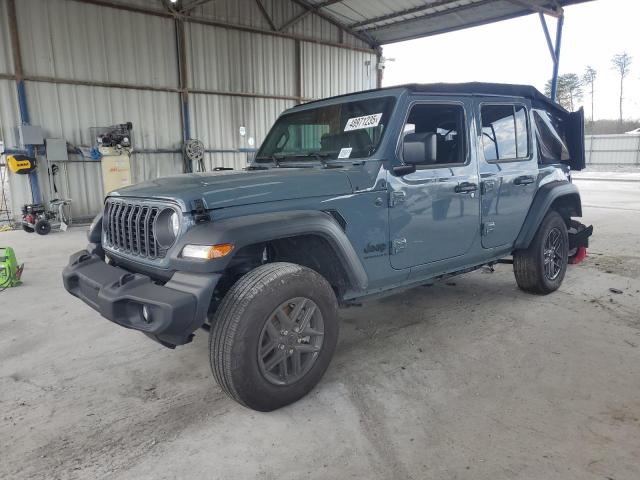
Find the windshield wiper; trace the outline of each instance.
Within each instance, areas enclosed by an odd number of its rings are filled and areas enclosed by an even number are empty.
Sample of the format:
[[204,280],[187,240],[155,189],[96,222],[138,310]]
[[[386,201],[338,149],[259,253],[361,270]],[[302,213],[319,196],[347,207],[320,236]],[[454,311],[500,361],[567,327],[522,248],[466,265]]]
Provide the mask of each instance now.
[[255,160],[256,162],[260,162],[264,160],[269,160],[273,162],[273,163],[276,167],[280,167],[280,161],[285,158],[282,155],[278,156],[275,154],[271,154],[270,156],[260,157],[256,157]]
[[327,166],[327,157],[331,157],[333,154],[326,152],[308,152],[302,153],[297,154],[289,155],[285,158],[285,160],[289,158],[315,158],[325,169]]
[[325,158],[326,158],[332,155],[330,153],[320,152],[306,152],[308,153],[304,153],[294,154],[289,157],[302,158],[308,158],[313,157],[321,161]]
[[[257,157],[254,161],[259,162],[266,160],[272,161],[276,167],[307,167],[311,165],[302,165],[298,164],[294,165],[284,165],[283,163],[293,162],[295,159],[308,158],[315,158],[322,166],[326,168],[330,166],[327,160],[327,158],[332,156],[332,153],[324,152],[306,152],[304,153],[297,153],[286,155],[279,155],[273,154],[269,156]],[[334,167],[339,167],[339,165],[330,165]]]

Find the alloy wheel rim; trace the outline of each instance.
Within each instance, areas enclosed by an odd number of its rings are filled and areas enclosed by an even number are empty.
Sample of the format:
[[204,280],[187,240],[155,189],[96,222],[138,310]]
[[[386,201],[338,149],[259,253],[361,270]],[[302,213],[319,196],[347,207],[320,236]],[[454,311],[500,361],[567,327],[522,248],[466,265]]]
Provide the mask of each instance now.
[[565,257],[565,241],[560,228],[555,227],[549,231],[545,240],[543,253],[544,265],[544,271],[545,277],[549,280],[554,280],[558,278],[562,270]]
[[324,337],[324,324],[321,312],[315,302],[305,297],[297,297],[288,300],[279,305],[268,317],[259,337],[257,357],[260,370],[265,379],[274,385],[291,385],[304,377],[316,362],[322,348]]

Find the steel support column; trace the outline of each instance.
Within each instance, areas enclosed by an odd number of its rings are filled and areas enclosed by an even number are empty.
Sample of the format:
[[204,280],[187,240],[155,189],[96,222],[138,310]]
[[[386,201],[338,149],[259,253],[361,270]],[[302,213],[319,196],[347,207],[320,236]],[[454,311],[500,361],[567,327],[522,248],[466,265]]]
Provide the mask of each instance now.
[[[176,44],[178,60],[178,77],[180,92],[180,102],[181,114],[182,132],[183,148],[191,138],[191,133],[188,84],[187,53],[186,55],[186,41],[185,22],[180,18],[175,18],[176,32]],[[184,155],[183,160],[183,172],[188,173],[192,172],[192,166],[189,160]]]
[[302,87],[303,83],[302,64],[302,52],[301,43],[298,39],[295,42],[294,64],[295,78],[295,95],[298,99],[297,104],[302,103]]
[[[8,21],[9,25],[11,44],[15,75],[16,89],[20,116],[22,125],[30,125],[30,118],[24,80],[24,75],[17,22],[17,17],[15,5],[15,0],[7,0]],[[29,179],[32,196],[33,203],[41,203],[42,199],[38,181],[37,171],[29,174]],[[36,152],[33,145],[27,145],[27,154],[31,157],[35,158]]]
[[561,51],[561,44],[564,19],[564,14],[562,11],[557,19],[555,46],[552,42],[543,11],[539,12],[539,16],[547,44],[553,64],[553,68],[551,82],[551,100],[556,101],[560,55]]
[[564,19],[564,14],[561,14],[557,20],[556,40],[555,47],[555,58],[552,81],[551,98],[554,102],[556,99],[557,93],[558,73],[560,57],[561,47],[562,34]]
[[376,63],[375,67],[376,71],[376,88],[382,88],[383,75],[384,69],[380,67],[383,60],[382,48],[378,48],[378,50],[376,54]]

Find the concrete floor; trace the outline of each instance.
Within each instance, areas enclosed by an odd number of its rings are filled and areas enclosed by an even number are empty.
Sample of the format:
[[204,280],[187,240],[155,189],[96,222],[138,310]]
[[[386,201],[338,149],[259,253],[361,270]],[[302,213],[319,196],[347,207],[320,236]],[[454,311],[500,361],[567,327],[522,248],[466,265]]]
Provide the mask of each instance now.
[[[26,266],[23,286],[0,293],[0,478],[221,479],[488,479],[591,479],[638,480],[640,474],[640,182],[578,181],[583,193],[585,219],[597,228],[587,262],[570,270],[560,291],[543,298],[518,291],[509,265],[501,265],[494,274],[478,271],[432,287],[422,287],[342,312],[342,332],[337,354],[326,376],[312,394],[295,405],[265,415],[245,409],[223,395],[208,371],[206,333],[200,333],[192,344],[170,352],[139,334],[113,325],[64,292],[59,276],[69,254],[85,245],[83,228],[41,237],[20,232],[0,233],[0,244],[13,246]],[[610,286],[624,291],[620,295],[609,291]]]

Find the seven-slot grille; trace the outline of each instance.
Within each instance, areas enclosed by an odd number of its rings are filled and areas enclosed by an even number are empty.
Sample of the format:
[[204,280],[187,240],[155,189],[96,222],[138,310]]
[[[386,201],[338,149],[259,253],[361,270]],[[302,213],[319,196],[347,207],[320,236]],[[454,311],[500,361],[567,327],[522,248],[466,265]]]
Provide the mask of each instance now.
[[105,242],[107,246],[125,253],[151,259],[162,258],[166,255],[166,250],[159,245],[156,239],[153,226],[155,218],[165,207],[143,204],[128,200],[111,198],[106,200],[103,221],[103,229],[105,236]]

